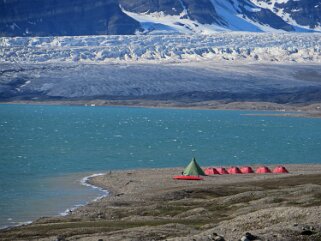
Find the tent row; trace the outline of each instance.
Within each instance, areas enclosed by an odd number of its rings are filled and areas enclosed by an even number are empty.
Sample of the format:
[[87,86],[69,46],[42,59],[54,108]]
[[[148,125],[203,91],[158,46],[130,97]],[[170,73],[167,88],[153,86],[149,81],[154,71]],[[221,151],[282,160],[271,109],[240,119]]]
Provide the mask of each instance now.
[[206,168],[204,172],[207,175],[213,175],[232,174],[248,174],[255,173],[259,174],[272,173],[288,173],[288,170],[283,166],[278,166],[276,167],[272,170],[265,166],[261,166],[259,167],[254,171],[252,167],[248,166],[245,166],[240,168],[238,167],[231,167],[227,169],[223,167],[218,168],[214,168],[210,167],[211,168]]

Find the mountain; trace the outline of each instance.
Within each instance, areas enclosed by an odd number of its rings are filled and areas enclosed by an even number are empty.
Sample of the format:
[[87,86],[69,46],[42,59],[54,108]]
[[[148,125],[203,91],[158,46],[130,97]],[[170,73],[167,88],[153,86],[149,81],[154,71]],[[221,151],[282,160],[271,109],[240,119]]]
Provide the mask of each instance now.
[[[295,31],[295,29],[281,18],[268,9],[258,7],[248,0],[200,0],[202,1],[186,0],[168,1],[168,3],[163,5],[157,5],[157,9],[146,10],[151,7],[138,1],[133,2],[129,0],[119,0],[124,12],[141,23],[146,32],[154,32],[158,33],[164,29],[168,31],[163,25],[167,26],[172,32],[189,33],[213,33],[219,31],[225,31],[229,30],[238,31],[250,31],[254,32],[283,30],[284,31]],[[179,3],[182,5],[179,7]]]
[[257,6],[269,9],[279,16],[285,21],[295,26],[321,31],[321,1],[319,0],[259,0],[252,0]]
[[0,36],[42,36],[55,35],[59,36],[64,35],[91,35],[96,34],[100,35],[107,34],[111,35],[118,34],[131,34],[141,27],[139,23],[122,12],[119,6],[118,0],[30,0],[0,0]]
[[208,34],[220,31],[239,31],[262,32],[289,31],[321,31],[320,16],[321,0],[196,0],[94,0],[0,0],[0,36],[22,36],[103,35],[146,34],[160,34],[195,33]]

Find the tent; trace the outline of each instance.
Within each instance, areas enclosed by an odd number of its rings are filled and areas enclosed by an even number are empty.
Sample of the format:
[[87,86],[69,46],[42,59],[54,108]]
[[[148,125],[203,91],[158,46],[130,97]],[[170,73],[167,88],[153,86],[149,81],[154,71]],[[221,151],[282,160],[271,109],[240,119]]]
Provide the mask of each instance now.
[[223,167],[219,168],[217,168],[217,170],[219,173],[220,174],[229,174],[227,170]]
[[199,163],[197,163],[195,158],[192,159],[192,160],[186,168],[184,169],[183,174],[185,176],[200,176],[198,175],[206,176],[206,175],[202,169],[198,164]]
[[228,169],[228,173],[231,174],[242,174],[242,173],[238,167],[232,167]]
[[267,173],[271,173],[271,171],[268,167],[264,166],[260,166],[262,167],[258,167],[256,171],[256,173],[261,174]]
[[273,173],[288,173],[288,170],[283,166],[278,166],[273,169]]
[[217,170],[216,168],[206,168],[205,170],[205,174],[208,175],[220,175],[220,174]]
[[253,169],[251,168],[253,167],[245,166],[243,167],[240,168],[240,169],[243,174],[245,174],[254,173]]

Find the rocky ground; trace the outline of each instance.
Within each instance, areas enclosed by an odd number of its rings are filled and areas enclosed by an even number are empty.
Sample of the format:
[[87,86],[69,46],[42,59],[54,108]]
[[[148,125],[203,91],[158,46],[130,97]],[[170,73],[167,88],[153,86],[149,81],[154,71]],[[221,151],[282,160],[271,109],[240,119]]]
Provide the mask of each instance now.
[[161,240],[175,241],[235,240],[321,240],[321,165],[286,165],[291,174],[274,174],[218,175],[205,177],[204,181],[183,181],[173,180],[172,176],[180,173],[181,168],[171,169],[157,169],[111,172],[104,175],[95,177],[89,181],[93,184],[107,189],[111,192],[109,196],[78,209],[63,217],[42,218],[30,225],[0,231],[0,240],[90,240],[94,241],[103,240],[107,241]]
[[136,99],[130,100],[109,100],[95,99],[93,100],[66,100],[52,101],[54,100],[46,101],[29,101],[25,100],[21,101],[1,102],[4,104],[28,104],[51,105],[70,105],[93,106],[122,106],[135,107],[158,108],[171,108],[194,109],[224,110],[247,110],[270,111],[276,111],[273,114],[269,113],[261,115],[269,115],[299,117],[310,117],[321,118],[321,103],[308,103],[286,104],[280,104],[269,102],[263,102],[259,101],[255,102],[213,101],[191,101],[193,102],[185,101],[174,101],[170,100],[166,101],[156,100]]

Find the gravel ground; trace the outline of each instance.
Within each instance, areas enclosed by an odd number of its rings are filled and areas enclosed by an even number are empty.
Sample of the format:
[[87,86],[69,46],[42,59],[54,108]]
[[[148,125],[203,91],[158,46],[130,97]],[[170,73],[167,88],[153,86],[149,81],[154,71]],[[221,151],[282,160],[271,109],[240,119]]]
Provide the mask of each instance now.
[[259,240],[321,240],[321,165],[285,165],[291,173],[287,174],[260,174],[218,175],[205,177],[204,181],[183,181],[173,180],[172,176],[179,174],[183,168],[161,169],[131,170],[112,172],[91,179],[90,183],[109,190],[109,196],[73,211],[70,215],[63,217],[56,217],[42,218],[30,225],[0,231],[0,240],[106,240],[110,241],[123,240],[185,240],[224,240],[240,240],[248,231]]

